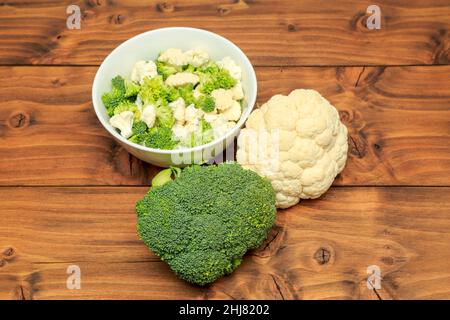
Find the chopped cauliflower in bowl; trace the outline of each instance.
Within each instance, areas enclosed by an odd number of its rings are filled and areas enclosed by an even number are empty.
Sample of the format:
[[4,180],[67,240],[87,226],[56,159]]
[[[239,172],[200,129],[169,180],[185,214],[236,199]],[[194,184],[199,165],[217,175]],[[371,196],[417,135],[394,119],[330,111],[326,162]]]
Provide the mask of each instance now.
[[[227,40],[215,34],[203,30],[190,28],[164,28],[142,34],[127,41],[114,50],[103,62],[94,80],[93,91],[94,108],[102,124],[128,151],[143,160],[161,166],[177,165],[181,166],[210,160],[232,142],[250,113],[256,100],[256,76],[248,59],[239,48]],[[194,153],[198,153],[190,160],[185,160]]]

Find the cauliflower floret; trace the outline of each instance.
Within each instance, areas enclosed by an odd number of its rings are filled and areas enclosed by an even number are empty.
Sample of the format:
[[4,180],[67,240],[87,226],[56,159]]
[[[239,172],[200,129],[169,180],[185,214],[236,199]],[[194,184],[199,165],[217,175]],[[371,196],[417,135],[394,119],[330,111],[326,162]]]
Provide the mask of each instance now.
[[190,128],[188,126],[184,126],[180,124],[175,124],[172,128],[173,135],[179,140],[183,143],[187,138],[190,132]]
[[115,128],[119,129],[120,130],[120,134],[125,138],[129,138],[132,134],[132,130],[134,115],[134,113],[130,111],[125,111],[115,115],[109,119],[109,123]]
[[217,114],[217,113],[213,111],[214,112],[205,113],[204,116],[205,121],[206,121],[210,123],[211,123],[216,120],[219,116],[219,114]]
[[211,97],[214,99],[216,108],[221,111],[225,110],[229,108],[233,105],[234,102],[233,97],[233,92],[230,90],[220,89],[216,89],[211,92]]
[[222,113],[225,118],[230,121],[237,121],[240,119],[241,113],[241,106],[239,102],[237,101],[233,101],[233,103],[231,107],[227,109]]
[[181,97],[176,100],[170,103],[169,104],[169,108],[170,106],[173,111],[174,117],[177,123],[182,125],[185,121],[185,110],[186,108],[184,99]]
[[142,84],[145,77],[146,78],[147,77],[152,78],[156,76],[157,76],[157,68],[156,64],[152,61],[146,61],[142,60],[137,62],[136,63],[132,70],[131,76],[131,80],[138,83]]
[[[210,123],[214,133],[214,136],[216,139],[222,137],[232,128],[237,124],[233,121],[228,121],[222,114],[218,114]],[[206,116],[205,119],[206,121]]]
[[199,67],[205,63],[209,60],[209,56],[207,52],[201,49],[197,48],[186,51],[185,54],[184,52],[187,62],[195,67]]
[[227,70],[230,74],[231,76],[237,80],[241,80],[242,76],[242,71],[241,67],[236,64],[236,62],[229,57],[225,57],[221,60],[217,62],[217,66],[218,65],[222,68]]
[[173,86],[180,86],[188,84],[192,84],[194,85],[198,83],[200,79],[198,78],[200,77],[195,74],[186,72],[181,72],[169,76],[165,81],[166,85]]
[[144,105],[143,111],[141,115],[141,120],[146,123],[146,125],[150,128],[152,128],[154,126],[156,118],[156,110],[154,105],[150,104],[145,106]]
[[318,198],[328,190],[337,174],[343,170],[347,157],[348,144],[347,139],[347,128],[340,122],[337,110],[315,90],[305,90],[301,89],[292,91],[288,96],[278,95],[274,96],[260,108],[253,111],[246,124],[246,128],[242,129],[238,139],[237,161],[245,168],[253,170],[270,180],[276,193],[276,203],[279,208],[287,208],[298,203],[300,199]]
[[187,107],[186,106],[185,115],[185,121],[189,124],[197,124],[199,120],[203,117],[204,113],[202,110],[195,107],[194,104],[192,104]]
[[162,54],[158,57],[158,61],[160,61],[168,63],[177,66],[181,66],[186,65],[188,64],[188,60],[186,55],[185,55],[181,49],[171,48],[170,48],[161,53]]
[[231,90],[233,94],[233,99],[236,100],[240,100],[244,98],[244,94],[241,82],[239,81]]

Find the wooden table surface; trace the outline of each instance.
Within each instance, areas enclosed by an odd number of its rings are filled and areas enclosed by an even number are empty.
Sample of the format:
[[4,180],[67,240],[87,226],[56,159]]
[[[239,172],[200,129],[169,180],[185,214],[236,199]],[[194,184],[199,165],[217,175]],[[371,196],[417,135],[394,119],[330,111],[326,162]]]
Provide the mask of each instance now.
[[[160,2],[131,0],[35,1],[0,0],[0,207],[0,299],[254,299],[450,299],[450,2],[446,0],[377,0],[381,10],[381,30],[366,29],[366,9],[373,1],[362,0],[244,1],[200,0]],[[169,268],[147,249],[136,235],[134,203],[147,192],[150,179],[159,169],[141,162],[116,145],[97,120],[91,104],[91,86],[95,72],[104,57],[121,42],[144,31],[167,26],[189,26],[207,29],[227,37],[243,49],[255,66],[259,83],[258,104],[277,93],[286,94],[296,88],[314,88],[335,105],[349,131],[349,156],[346,168],[337,178],[332,188],[320,199],[303,201],[290,209],[279,211],[276,225],[263,246],[247,255],[241,267],[233,274],[207,287],[192,286],[176,278]],[[79,5],[82,13],[81,30],[69,30],[66,26],[66,7],[71,4]],[[77,264],[81,270],[81,290],[66,289],[67,267]],[[371,265],[379,266],[382,278],[381,289],[367,289],[367,268]]]

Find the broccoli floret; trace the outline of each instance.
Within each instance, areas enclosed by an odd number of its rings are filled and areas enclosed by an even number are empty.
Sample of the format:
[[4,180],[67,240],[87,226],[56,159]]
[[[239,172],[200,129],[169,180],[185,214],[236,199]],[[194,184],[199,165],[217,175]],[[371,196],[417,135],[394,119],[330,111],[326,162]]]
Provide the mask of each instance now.
[[201,109],[205,112],[208,113],[214,111],[215,107],[215,102],[213,98],[211,96],[207,95],[201,95],[197,100],[195,105],[196,107]]
[[125,111],[130,111],[134,113],[134,121],[136,122],[140,120],[141,114],[136,104],[128,100],[122,100],[114,110],[114,114],[119,114]]
[[130,99],[135,99],[140,90],[140,86],[131,81],[132,80],[125,79],[119,75],[111,79],[112,90],[109,92],[103,94],[102,100],[108,112],[108,115],[111,116],[115,114],[115,109],[123,102],[130,102]]
[[115,108],[125,99],[122,93],[118,90],[113,88],[111,92],[107,92],[103,94],[101,99],[107,110],[109,116],[113,116]]
[[134,123],[132,129],[133,135],[140,135],[144,134],[147,130],[147,126],[145,122],[141,121],[138,121]]
[[194,65],[189,64],[183,67],[183,72],[192,73],[194,73],[196,71],[196,67],[192,66]]
[[200,91],[206,94],[210,94],[213,90],[221,88],[226,89],[230,89],[236,85],[236,81],[230,74],[226,69],[221,68],[214,62],[210,61],[204,66],[197,70],[197,73],[200,77]]
[[174,66],[165,62],[159,61],[156,62],[157,70],[158,74],[162,75],[162,76],[164,80],[171,75],[181,71],[181,68],[177,66]]
[[191,104],[195,104],[195,101],[196,103],[193,93],[194,87],[192,84],[188,84],[183,86],[178,87],[179,94],[184,100],[187,106]]
[[113,89],[115,89],[122,93],[122,95],[126,98],[136,97],[140,90],[140,86],[132,81],[128,79],[124,79],[122,76],[118,75],[118,76],[114,77],[111,81]]
[[170,128],[162,127],[154,127],[149,130],[149,132],[138,136],[138,143],[150,148],[163,149],[170,150],[175,148],[179,141],[175,140],[173,137],[172,131]]
[[143,199],[137,202],[136,207],[138,219],[137,228],[140,237],[151,250],[169,264],[173,271],[186,281],[200,285],[206,285],[235,270],[239,265],[243,256],[247,251],[258,247],[266,237],[274,222],[276,213],[274,192],[270,183],[252,171],[244,169],[236,163],[227,163],[216,166],[195,166],[184,169],[179,177],[151,190]]
[[156,110],[156,125],[161,127],[170,128],[174,125],[175,121],[173,110],[166,104],[161,104],[156,107],[155,112]]
[[163,80],[162,76],[157,76],[153,78],[145,78],[140,92],[140,96],[144,104],[159,104],[164,103],[164,101],[170,102],[174,101],[180,97],[179,93],[177,89],[173,87],[166,86]]

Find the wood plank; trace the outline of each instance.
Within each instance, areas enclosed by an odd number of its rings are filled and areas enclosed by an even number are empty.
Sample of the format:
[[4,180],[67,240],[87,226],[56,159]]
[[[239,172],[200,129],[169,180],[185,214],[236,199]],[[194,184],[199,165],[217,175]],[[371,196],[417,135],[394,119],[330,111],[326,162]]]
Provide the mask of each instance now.
[[[2,205],[0,231],[0,299],[22,298],[29,299],[76,299],[85,298],[164,299],[171,298],[204,299],[230,298],[241,299],[354,299],[363,298],[378,299],[377,295],[385,299],[450,299],[450,204],[448,196],[450,188],[444,187],[352,187],[332,188],[322,199],[304,201],[292,208],[279,211],[276,225],[264,245],[247,255],[242,266],[232,275],[204,288],[189,285],[180,280],[139,241],[136,234],[134,204],[148,189],[144,187],[62,188],[14,188],[2,187],[0,195]],[[372,264],[381,268],[382,288],[376,293],[366,287],[367,268]],[[78,265],[81,269],[81,290],[68,290],[65,286],[67,277],[66,270],[69,265]]]
[[[259,83],[258,104],[262,103],[276,93],[286,94],[296,88],[314,88],[330,100],[339,110],[342,119],[349,129],[350,139],[349,159],[346,168],[336,181],[335,185],[407,185],[448,186],[450,181],[450,92],[450,66],[432,66],[428,67],[342,67],[337,68],[293,67],[282,68],[266,67],[256,68]],[[91,85],[96,67],[1,67],[0,76],[9,80],[0,84],[0,155],[0,185],[147,185],[157,168],[142,163],[117,146],[100,125],[91,106]]]
[[69,3],[79,5],[82,12],[81,30],[69,30],[66,26],[66,13],[67,1],[34,1],[25,3],[19,0],[10,0],[0,5],[0,64],[81,64],[98,65],[108,53],[120,43],[137,34],[160,27],[185,26],[208,29],[230,39],[243,49],[256,66],[305,65],[376,65],[448,64],[450,59],[450,3],[446,0],[411,1],[405,0],[381,0],[376,3],[381,7],[382,19],[380,30],[368,30],[365,25],[367,17],[366,8],[374,2],[367,0],[347,0],[337,1],[315,0],[290,0],[274,1],[236,0],[146,1],[131,0],[125,1],[108,1],[104,0],[74,1]]

